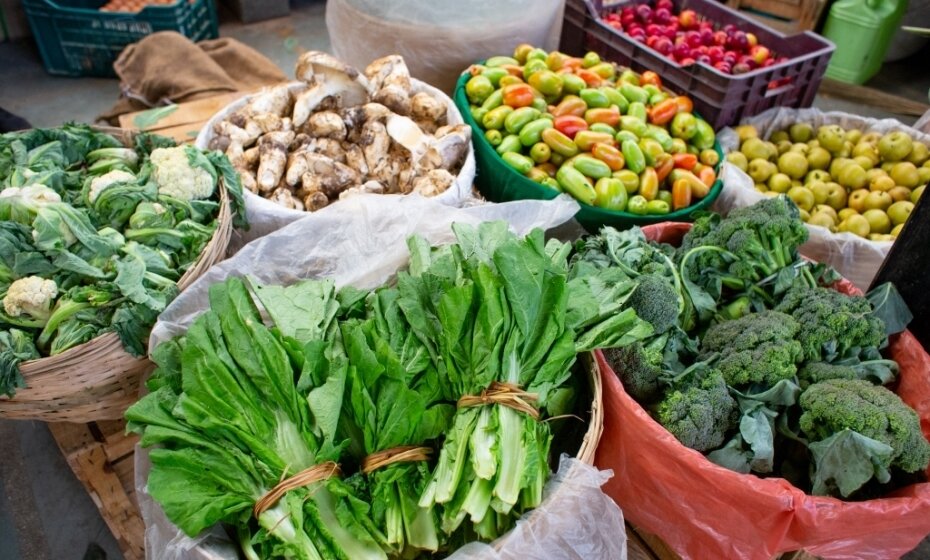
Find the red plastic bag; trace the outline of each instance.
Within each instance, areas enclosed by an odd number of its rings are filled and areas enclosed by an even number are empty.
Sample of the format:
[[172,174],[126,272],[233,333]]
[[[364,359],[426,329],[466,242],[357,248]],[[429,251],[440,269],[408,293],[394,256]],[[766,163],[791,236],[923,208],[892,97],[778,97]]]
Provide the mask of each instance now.
[[[657,535],[681,556],[690,559],[731,558],[767,560],[779,553],[803,549],[822,558],[858,560],[896,558],[914,548],[930,531],[930,483],[913,484],[879,499],[861,502],[845,502],[834,498],[809,496],[783,479],[737,473],[711,463],[700,453],[682,445],[625,392],[619,380],[599,350],[596,355],[603,376],[605,427],[595,461],[597,468],[614,470],[615,475],[603,488],[621,507],[628,521]],[[893,336],[889,351],[901,368],[896,393],[919,413],[923,434],[930,437],[930,357],[909,331]],[[664,223],[642,228],[648,238],[677,246],[690,224]],[[850,294],[862,293],[845,279],[836,285],[837,290]]]

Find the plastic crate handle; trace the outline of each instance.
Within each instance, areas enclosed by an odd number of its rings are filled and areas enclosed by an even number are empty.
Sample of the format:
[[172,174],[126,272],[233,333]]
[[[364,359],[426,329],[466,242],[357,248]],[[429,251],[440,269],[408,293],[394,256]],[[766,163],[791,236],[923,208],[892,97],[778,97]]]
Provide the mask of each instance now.
[[768,98],[788,92],[789,92],[797,87],[798,83],[796,78],[790,82],[786,84],[781,85],[775,88],[767,88],[763,98]]

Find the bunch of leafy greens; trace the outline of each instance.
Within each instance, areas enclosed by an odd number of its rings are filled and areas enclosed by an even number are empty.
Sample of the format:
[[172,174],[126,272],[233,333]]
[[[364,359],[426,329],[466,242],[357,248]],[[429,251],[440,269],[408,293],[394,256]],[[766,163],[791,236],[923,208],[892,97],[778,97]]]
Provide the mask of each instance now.
[[[626,345],[652,335],[654,330],[629,307],[637,284],[620,268],[593,268],[569,278],[569,245],[545,240],[540,230],[520,239],[501,221],[475,226],[453,225],[456,243],[436,248],[417,236],[409,240],[411,263],[394,285],[367,292],[310,279],[284,288],[232,279],[211,288],[210,307],[184,335],[158,346],[152,355],[159,367],[147,385],[152,392],[127,411],[130,428],[141,433],[143,446],[154,446],[148,489],[174,523],[191,536],[220,521],[235,527],[247,558],[414,558],[446,553],[459,544],[476,538],[490,540],[510,530],[519,514],[539,505],[550,472],[551,417],[574,412],[572,368],[577,352],[603,346]],[[250,509],[277,481],[328,459],[341,463],[343,477],[288,491],[272,508],[255,519]],[[533,408],[518,410],[493,402],[457,407],[461,397],[479,394],[496,383],[508,383]],[[364,470],[372,455],[412,447],[432,449],[432,455]]]
[[[793,202],[780,196],[734,212],[724,218],[713,213],[699,217],[678,248],[648,241],[638,229],[621,232],[608,228],[578,243],[575,268],[620,266],[651,294],[668,291],[667,297],[642,298],[651,304],[638,303],[637,313],[656,327],[653,337],[604,352],[628,392],[684,444],[707,454],[710,460],[738,472],[781,475],[811,492],[856,499],[895,489],[895,480],[910,481],[930,463],[930,445],[921,432],[918,415],[886,387],[898,374],[898,364],[880,354],[890,335],[903,331],[912,316],[892,285],[877,286],[866,298],[848,296],[827,287],[838,278],[834,270],[802,260],[797,250],[807,235]],[[668,319],[676,304],[680,312],[670,327]]]
[[[69,124],[55,129],[39,129],[0,135],[0,300],[0,336],[21,341],[23,333],[32,340],[30,346],[0,344],[0,394],[13,395],[16,388],[24,385],[18,365],[23,360],[58,354],[107,332],[116,332],[129,353],[143,356],[149,330],[158,314],[177,294],[177,281],[197,260],[216,229],[219,206],[219,188],[215,188],[211,198],[184,200],[162,194],[153,178],[154,166],[148,159],[151,150],[175,146],[170,139],[144,134],[137,135],[135,148],[124,147],[116,138],[82,125]],[[192,166],[207,170],[216,181],[221,174],[235,210],[243,217],[239,179],[226,158],[218,153],[206,154],[185,146]]]

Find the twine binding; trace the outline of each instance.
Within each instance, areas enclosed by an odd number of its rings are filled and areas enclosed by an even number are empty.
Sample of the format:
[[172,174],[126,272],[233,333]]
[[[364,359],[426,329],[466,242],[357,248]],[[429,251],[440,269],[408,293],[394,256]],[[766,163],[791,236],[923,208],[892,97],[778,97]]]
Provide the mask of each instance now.
[[373,453],[364,458],[362,462],[362,473],[367,474],[395,463],[427,461],[432,453],[432,449],[428,447],[408,446],[399,446]]
[[253,515],[257,518],[265,511],[275,505],[280,498],[289,491],[298,488],[322,481],[341,474],[340,466],[331,460],[308,468],[281,481],[257,501],[253,507]]
[[523,391],[518,384],[494,381],[478,395],[468,395],[461,397],[457,403],[457,408],[464,408],[494,404],[505,406],[528,415],[535,420],[539,420],[540,414],[538,409],[533,404],[539,399],[537,394]]

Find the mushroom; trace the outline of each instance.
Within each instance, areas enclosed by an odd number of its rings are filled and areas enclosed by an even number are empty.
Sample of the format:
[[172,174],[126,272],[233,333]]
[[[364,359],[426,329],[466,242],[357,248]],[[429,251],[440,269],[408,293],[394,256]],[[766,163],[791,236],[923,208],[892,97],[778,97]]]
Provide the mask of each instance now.
[[242,186],[246,189],[254,193],[258,192],[256,180],[251,168],[247,154],[250,150],[243,150],[242,145],[234,142],[229,144],[225,153],[233,167],[238,172]]
[[470,144],[471,130],[468,125],[461,124],[443,127],[438,130],[430,150],[436,150],[441,156],[442,163],[438,166],[447,169],[453,169],[463,160],[468,150]]
[[334,98],[335,106],[346,107],[365,104],[368,100],[366,82],[357,70],[339,61],[328,54],[316,51],[308,51],[299,58],[295,73],[297,78],[308,83],[310,87],[296,96],[293,114],[293,124],[298,127],[304,124],[312,113],[328,98]]
[[366,69],[365,74],[369,81],[368,88],[371,99],[386,106],[397,113],[403,115],[409,115],[411,108],[410,93],[411,85],[409,71],[401,55],[390,55],[373,61]]
[[310,135],[316,137],[331,138],[337,140],[343,140],[346,136],[346,126],[341,116],[334,112],[330,111],[321,111],[313,114],[309,117],[307,130]]
[[429,197],[438,195],[447,190],[455,182],[455,177],[448,171],[444,169],[435,169],[428,172],[426,175],[418,177],[414,180],[412,192]]
[[433,133],[441,124],[445,122],[447,110],[447,105],[426,92],[419,92],[412,97],[411,102],[411,116],[423,130],[429,133]]
[[309,194],[303,199],[304,205],[307,211],[312,212],[326,207],[330,202],[329,198],[323,193],[318,191]]
[[359,186],[350,188],[340,193],[339,198],[340,200],[358,194],[384,194],[385,190],[384,185],[377,181],[370,180]]
[[266,134],[259,139],[259,152],[260,156],[257,177],[259,189],[263,192],[271,191],[276,187],[284,172],[287,159],[287,147],[294,139],[294,131],[279,131]]
[[334,198],[343,190],[360,182],[358,173],[353,169],[326,156],[306,151],[304,155],[307,165],[306,171],[301,175],[301,187],[304,195],[320,190],[330,198]]
[[285,187],[277,187],[268,197],[268,199],[279,205],[289,209],[304,211],[304,205],[302,201],[294,197],[290,190]]
[[341,163],[346,163],[346,152],[343,148],[342,144],[338,141],[330,138],[317,138],[312,140],[308,145],[308,150],[312,152],[321,154]]
[[263,89],[252,97],[240,113],[247,119],[261,115],[270,114],[280,117],[284,116],[290,111],[292,101],[290,87],[286,84],[281,84]]
[[388,151],[391,143],[391,139],[387,132],[385,125],[376,120],[369,120],[363,125],[359,143],[362,148],[366,162],[371,173],[376,174],[378,169],[386,163]]
[[365,155],[362,149],[358,144],[352,143],[345,143],[345,163],[357,171],[361,177],[367,176],[369,173],[369,167],[366,160]]
[[237,143],[244,147],[251,146],[260,135],[256,130],[249,131],[235,124],[231,121],[222,121],[214,125],[214,130],[218,135],[226,138],[228,143]]

